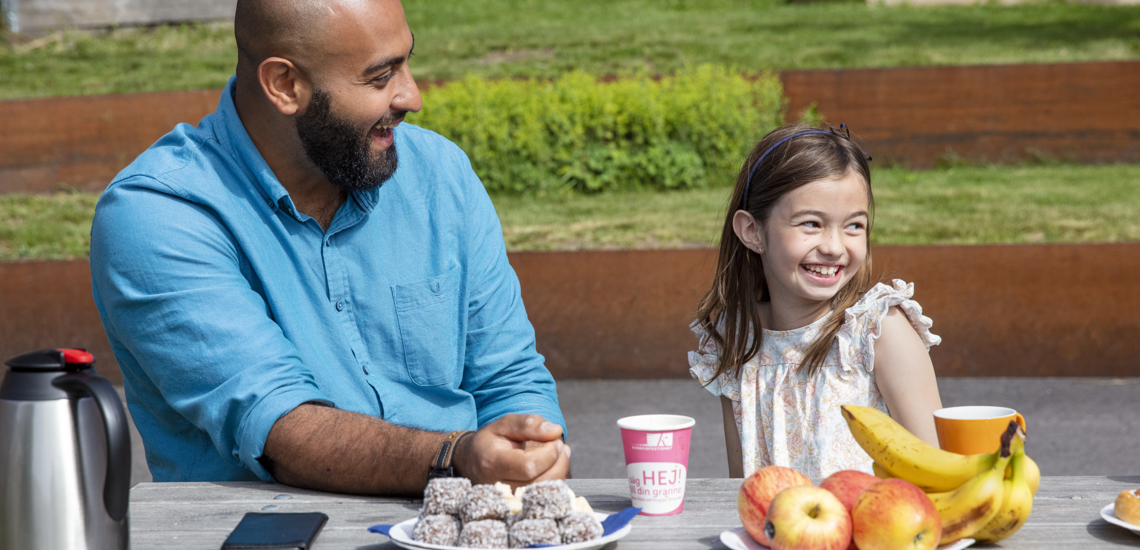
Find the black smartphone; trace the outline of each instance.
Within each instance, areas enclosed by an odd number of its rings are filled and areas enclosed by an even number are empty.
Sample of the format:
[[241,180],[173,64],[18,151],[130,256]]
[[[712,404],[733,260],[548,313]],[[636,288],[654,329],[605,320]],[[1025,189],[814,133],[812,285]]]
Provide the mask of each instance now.
[[316,512],[309,513],[247,513],[229,535],[222,546],[222,550],[257,549],[297,549],[308,550],[328,519],[327,514]]

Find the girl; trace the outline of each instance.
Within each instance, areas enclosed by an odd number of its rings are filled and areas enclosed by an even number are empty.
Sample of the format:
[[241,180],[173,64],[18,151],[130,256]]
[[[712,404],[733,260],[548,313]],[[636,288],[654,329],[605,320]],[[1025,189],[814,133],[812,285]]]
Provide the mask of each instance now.
[[937,446],[932,414],[941,404],[928,349],[941,341],[912,297],[913,287],[896,279],[891,286],[872,283],[869,243],[873,208],[868,159],[852,141],[845,126],[828,131],[790,124],[768,134],[752,150],[737,179],[722,234],[715,281],[701,302],[692,329],[699,339],[699,352],[689,352],[690,373],[722,401],[730,475],[741,478],[766,465],[788,466],[816,480],[846,468],[871,472],[872,461],[852,439],[839,406],[853,404],[878,407],[920,438]]

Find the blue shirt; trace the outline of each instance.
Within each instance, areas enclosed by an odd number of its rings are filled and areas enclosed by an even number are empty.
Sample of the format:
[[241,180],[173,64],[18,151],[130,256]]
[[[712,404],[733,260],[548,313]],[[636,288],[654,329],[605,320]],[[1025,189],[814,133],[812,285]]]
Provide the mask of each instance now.
[[156,481],[272,480],[259,461],[270,428],[282,416],[305,402],[320,402],[410,427],[436,431],[476,429],[507,413],[535,413],[564,426],[553,379],[535,349],[534,332],[524,310],[517,277],[509,265],[495,209],[463,152],[441,135],[404,123],[395,130],[400,167],[381,188],[350,194],[325,232],[313,218],[299,212],[256,148],[235,111],[232,77],[216,110],[194,127],[181,123],[121,172],[99,199],[92,229],[91,259],[94,299],[123,375],[129,409],[145,443],[148,464]]

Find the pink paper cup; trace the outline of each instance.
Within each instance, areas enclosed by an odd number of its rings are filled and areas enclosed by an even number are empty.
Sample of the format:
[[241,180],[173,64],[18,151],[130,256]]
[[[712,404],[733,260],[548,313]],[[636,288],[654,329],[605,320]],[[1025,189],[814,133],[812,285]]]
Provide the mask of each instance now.
[[642,509],[641,515],[658,516],[680,514],[683,510],[685,486],[689,454],[691,430],[696,420],[687,416],[655,414],[626,417],[616,421],[621,431],[632,504]]

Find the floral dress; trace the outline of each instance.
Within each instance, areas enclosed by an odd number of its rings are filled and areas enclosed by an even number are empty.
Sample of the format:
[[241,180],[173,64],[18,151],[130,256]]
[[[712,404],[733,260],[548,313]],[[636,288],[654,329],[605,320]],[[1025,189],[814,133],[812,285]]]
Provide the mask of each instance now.
[[[785,331],[764,330],[760,352],[742,367],[738,377],[729,372],[714,380],[718,359],[716,345],[710,340],[699,351],[689,352],[690,373],[712,393],[730,399],[741,443],[745,477],[764,466],[775,465],[790,467],[814,479],[823,478],[839,470],[852,469],[871,473],[872,460],[853,439],[841,414],[840,406],[846,404],[869,406],[888,412],[874,379],[874,344],[881,331],[881,322],[892,306],[897,306],[906,316],[928,349],[942,340],[930,332],[932,321],[923,315],[920,305],[912,299],[914,285],[895,279],[892,287],[881,283],[868,291],[861,300],[846,311],[846,318],[824,363],[814,378],[798,367],[807,350],[822,329],[827,317],[801,328]],[[691,328],[700,340],[705,338],[706,332],[695,322]]]

